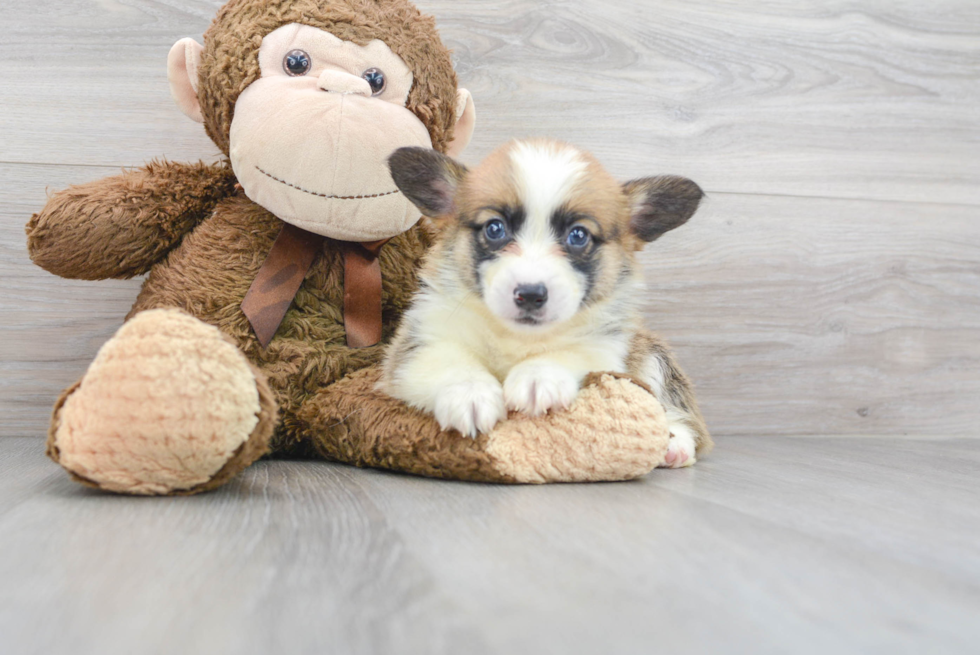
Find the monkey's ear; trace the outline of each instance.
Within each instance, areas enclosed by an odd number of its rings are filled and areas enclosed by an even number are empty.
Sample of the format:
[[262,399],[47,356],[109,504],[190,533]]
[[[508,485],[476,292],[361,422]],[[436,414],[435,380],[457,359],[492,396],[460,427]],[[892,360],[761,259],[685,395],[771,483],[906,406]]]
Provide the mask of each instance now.
[[392,177],[397,187],[425,216],[436,218],[455,214],[455,195],[460,182],[467,172],[466,167],[451,158],[432,149],[417,147],[405,147],[397,150],[390,156],[388,162]]
[[645,242],[652,242],[667,232],[684,224],[695,212],[704,194],[697,184],[686,178],[675,176],[659,176],[634,180],[626,183],[623,187],[630,201],[631,210],[630,231],[639,241],[636,247],[641,248]]
[[472,96],[468,90],[462,88],[458,90],[456,113],[457,120],[454,131],[454,138],[447,148],[446,154],[452,157],[460,156],[469,143],[474,131],[476,119],[476,111]]
[[177,42],[170,51],[168,58],[168,78],[172,95],[180,109],[190,118],[200,123],[204,122],[198,97],[198,71],[204,47],[190,38],[184,38]]

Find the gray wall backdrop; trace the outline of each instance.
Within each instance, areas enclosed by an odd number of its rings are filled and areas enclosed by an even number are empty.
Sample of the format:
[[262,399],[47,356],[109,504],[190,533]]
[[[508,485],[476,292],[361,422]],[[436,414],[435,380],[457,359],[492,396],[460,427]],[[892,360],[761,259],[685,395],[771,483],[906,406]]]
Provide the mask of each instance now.
[[[670,339],[699,389],[706,419],[719,437],[742,435],[977,435],[980,401],[980,6],[969,0],[901,1],[643,1],[421,0],[419,6],[437,16],[445,41],[454,49],[461,82],[475,94],[479,116],[477,134],[464,159],[473,163],[510,136],[557,136],[592,150],[620,178],[668,172],[692,176],[710,197],[691,224],[655,243],[643,257],[649,288],[645,306],[649,324]],[[28,9],[21,3],[0,3],[0,421],[0,436],[43,436],[56,394],[80,375],[135,300],[140,281],[79,282],[62,280],[33,267],[25,254],[24,223],[45,202],[45,191],[109,175],[159,156],[182,161],[216,156],[200,126],[185,119],[169,98],[165,64],[168,48],[180,37],[202,35],[220,0],[38,0]]]

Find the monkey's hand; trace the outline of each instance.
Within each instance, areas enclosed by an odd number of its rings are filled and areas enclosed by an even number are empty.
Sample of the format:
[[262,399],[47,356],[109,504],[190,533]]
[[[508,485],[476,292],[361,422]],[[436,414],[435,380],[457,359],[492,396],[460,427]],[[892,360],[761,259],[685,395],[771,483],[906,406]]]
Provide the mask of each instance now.
[[179,243],[181,239],[209,214],[217,202],[234,192],[235,177],[227,164],[189,164],[155,161],[144,167],[131,170],[121,175],[71,187],[52,196],[43,210],[32,217],[26,227],[29,254],[34,262],[46,270],[63,277],[89,280],[132,277],[144,273]]

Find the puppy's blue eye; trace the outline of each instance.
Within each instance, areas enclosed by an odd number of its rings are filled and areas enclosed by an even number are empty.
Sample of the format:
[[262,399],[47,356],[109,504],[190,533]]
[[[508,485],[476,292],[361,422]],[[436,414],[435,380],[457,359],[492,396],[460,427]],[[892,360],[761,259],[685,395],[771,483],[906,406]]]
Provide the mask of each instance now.
[[577,226],[571,229],[566,239],[566,243],[570,248],[579,249],[586,247],[589,243],[591,239],[591,234],[584,228],[580,226]]
[[484,232],[488,241],[498,242],[506,238],[507,234],[506,226],[502,220],[496,219],[487,222],[484,226]]

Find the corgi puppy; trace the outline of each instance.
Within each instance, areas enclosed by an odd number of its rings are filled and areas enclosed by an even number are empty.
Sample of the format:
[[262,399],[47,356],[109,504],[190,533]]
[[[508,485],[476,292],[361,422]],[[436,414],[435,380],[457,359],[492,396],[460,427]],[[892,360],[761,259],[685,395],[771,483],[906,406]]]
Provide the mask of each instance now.
[[688,380],[663,342],[643,329],[640,312],[643,284],[635,253],[668,231],[688,221],[704,194],[693,181],[673,176],[650,177],[620,184],[590,155],[568,144],[549,140],[526,140],[507,143],[472,170],[431,149],[399,148],[388,161],[398,189],[441,229],[422,268],[419,291],[405,314],[385,357],[382,387],[389,394],[435,416],[441,426],[471,437],[488,432],[512,410],[536,415],[569,407],[587,373],[603,371],[628,373],[651,387],[667,412],[671,435],[664,467],[687,467],[713,445]]

